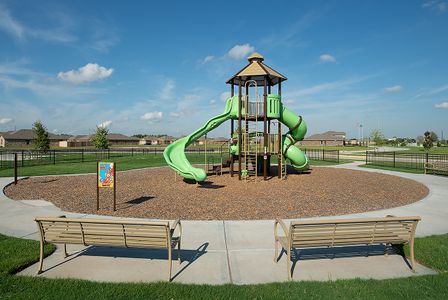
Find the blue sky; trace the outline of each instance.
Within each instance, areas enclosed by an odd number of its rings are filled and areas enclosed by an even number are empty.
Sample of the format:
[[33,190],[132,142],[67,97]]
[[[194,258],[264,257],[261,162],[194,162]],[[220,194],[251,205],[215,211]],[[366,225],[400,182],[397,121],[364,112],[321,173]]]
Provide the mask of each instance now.
[[[224,82],[245,65],[247,56],[254,50],[264,55],[266,63],[289,78],[283,85],[283,101],[288,107],[304,117],[310,134],[331,130],[347,131],[348,137],[358,137],[357,124],[363,123],[365,136],[378,127],[388,136],[404,136],[415,137],[427,130],[448,134],[448,0],[411,1],[260,1],[253,7],[246,1],[224,1],[217,3],[210,1],[111,1],[0,1],[0,131],[31,127],[34,120],[41,119],[52,133],[89,134],[100,124],[107,125],[112,132],[180,135],[189,133],[223,110],[229,87]],[[212,132],[210,136],[227,136],[230,127],[226,124]]]

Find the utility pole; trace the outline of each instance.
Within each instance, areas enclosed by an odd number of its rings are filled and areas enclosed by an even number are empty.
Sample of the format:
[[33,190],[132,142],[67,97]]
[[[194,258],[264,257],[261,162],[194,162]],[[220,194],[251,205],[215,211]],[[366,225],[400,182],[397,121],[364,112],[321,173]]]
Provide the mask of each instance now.
[[363,131],[363,126],[361,122],[360,126],[361,136],[361,145],[363,145],[364,138]]

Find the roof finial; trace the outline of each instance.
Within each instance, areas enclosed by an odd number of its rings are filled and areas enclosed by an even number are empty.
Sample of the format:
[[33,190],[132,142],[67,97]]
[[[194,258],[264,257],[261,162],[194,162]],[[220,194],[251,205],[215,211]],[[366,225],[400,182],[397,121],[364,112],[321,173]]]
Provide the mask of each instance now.
[[248,58],[249,63],[250,62],[255,61],[263,61],[264,59],[264,57],[260,54],[256,52],[252,53]]

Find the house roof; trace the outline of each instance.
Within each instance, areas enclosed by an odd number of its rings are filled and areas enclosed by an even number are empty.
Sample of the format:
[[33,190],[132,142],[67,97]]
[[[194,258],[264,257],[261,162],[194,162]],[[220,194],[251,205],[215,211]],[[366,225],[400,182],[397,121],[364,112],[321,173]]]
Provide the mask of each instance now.
[[345,140],[345,136],[347,134],[344,132],[330,131],[325,132],[320,134],[315,134],[305,138],[304,140],[333,140],[331,141],[338,140]]
[[[6,139],[4,140],[31,140],[35,139],[36,135],[32,129],[18,129],[20,130],[5,132],[0,134]],[[64,140],[70,137],[70,135],[67,135],[63,134],[59,135],[51,133],[49,133],[49,139],[52,140]]]
[[138,141],[141,139],[134,137],[130,137],[123,134],[117,133],[111,133],[109,134],[108,135],[108,139],[111,140],[129,141]]
[[[107,135],[109,141],[139,141],[140,139],[135,137],[131,137],[118,133],[111,133]],[[89,141],[93,138],[93,134],[89,135],[81,135],[73,136],[68,139],[69,142],[82,142]]]
[[249,64],[248,64],[225,83],[230,84],[237,84],[241,83],[243,86],[248,80],[253,80],[257,82],[257,85],[264,85],[264,79],[267,78],[268,85],[272,86],[279,83],[279,82],[287,80],[287,78],[281,74],[270,67],[263,63],[264,58],[260,53],[255,52],[250,56],[248,58]]

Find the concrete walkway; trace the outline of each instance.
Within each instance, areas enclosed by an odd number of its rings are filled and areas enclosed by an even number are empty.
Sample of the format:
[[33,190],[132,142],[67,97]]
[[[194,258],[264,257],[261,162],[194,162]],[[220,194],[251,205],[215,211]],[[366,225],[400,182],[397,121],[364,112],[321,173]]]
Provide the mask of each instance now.
[[[287,281],[286,260],[284,255],[278,263],[274,263],[273,220],[252,221],[182,221],[184,232],[182,248],[183,264],[173,263],[174,282],[191,283],[222,284],[226,283],[245,284]],[[125,249],[102,247],[85,247],[69,245],[68,250],[73,254],[65,260],[60,248],[44,261],[44,273],[38,276],[57,278],[76,278],[100,281],[123,282],[121,281],[146,282],[167,280],[167,252],[136,249]],[[350,278],[372,278],[379,279],[422,275],[435,273],[431,270],[419,265],[415,274],[411,272],[405,260],[397,254],[383,255],[385,249],[381,246],[375,247],[350,247],[338,249],[299,250],[294,261],[294,280],[330,280]],[[402,207],[351,215],[339,216],[348,218],[392,215],[403,216],[420,215],[422,219],[417,228],[417,236],[448,233],[448,178],[433,175],[409,174],[363,168],[358,168],[357,163],[334,166],[338,167],[390,174],[412,179],[425,184],[430,190],[429,195],[421,201]],[[64,215],[83,218],[105,216],[97,216],[64,212],[45,201],[16,201],[9,199],[1,192],[0,197],[0,232],[7,235],[33,239],[37,239],[37,228],[33,220],[36,215],[47,216]],[[36,264],[21,272],[24,275],[35,275]],[[11,182],[12,178],[0,178],[0,185],[2,189]]]

